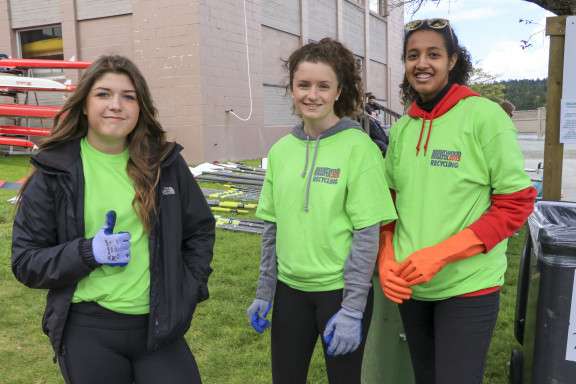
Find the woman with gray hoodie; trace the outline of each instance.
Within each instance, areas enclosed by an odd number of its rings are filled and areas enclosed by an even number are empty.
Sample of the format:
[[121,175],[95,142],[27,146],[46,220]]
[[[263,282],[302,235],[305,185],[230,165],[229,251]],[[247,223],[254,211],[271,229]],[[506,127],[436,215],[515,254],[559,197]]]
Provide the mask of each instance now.
[[[269,151],[267,172],[256,215],[266,221],[262,244],[262,256],[256,298],[248,310],[248,317],[255,330],[261,333],[271,325],[272,378],[274,383],[305,383],[312,354],[319,335],[323,335],[323,347],[329,383],[360,383],[362,358],[373,307],[373,291],[371,279],[377,256],[380,226],[396,219],[396,214],[385,179],[384,164],[378,148],[352,117],[363,110],[360,70],[353,54],[339,42],[326,38],[317,43],[310,43],[293,52],[285,64],[289,77],[288,89],[293,99],[293,110],[304,120],[278,142]],[[266,317],[274,302],[271,324]]]

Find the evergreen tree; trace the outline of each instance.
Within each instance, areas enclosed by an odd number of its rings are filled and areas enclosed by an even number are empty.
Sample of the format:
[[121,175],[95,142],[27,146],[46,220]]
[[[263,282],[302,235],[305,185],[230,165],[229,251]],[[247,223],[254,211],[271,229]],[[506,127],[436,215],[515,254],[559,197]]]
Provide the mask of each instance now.
[[510,80],[501,82],[505,85],[505,99],[510,101],[516,106],[516,110],[531,110],[546,106],[547,79],[524,79],[522,80]]
[[496,81],[497,76],[484,72],[482,69],[476,69],[475,74],[471,81],[470,88],[482,96],[487,98],[496,102],[507,100],[514,104],[517,110],[531,110],[546,106],[547,79],[528,79],[516,80]]

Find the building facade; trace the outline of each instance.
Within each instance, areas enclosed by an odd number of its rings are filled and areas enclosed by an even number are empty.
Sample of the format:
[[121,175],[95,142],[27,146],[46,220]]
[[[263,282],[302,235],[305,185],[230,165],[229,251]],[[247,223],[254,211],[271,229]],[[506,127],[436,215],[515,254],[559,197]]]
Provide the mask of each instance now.
[[[249,159],[265,156],[273,143],[286,134],[298,119],[291,114],[291,100],[286,94],[286,75],[282,68],[282,61],[295,49],[306,43],[328,37],[339,39],[356,55],[362,66],[365,91],[375,94],[379,103],[396,112],[402,113],[398,92],[403,73],[401,58],[403,31],[403,8],[388,9],[385,0],[161,0],[0,0],[0,52],[15,58],[49,58],[91,61],[103,54],[121,54],[129,57],[137,64],[148,80],[161,121],[170,138],[185,146],[184,155],[189,163]],[[81,70],[61,70],[34,74],[61,80],[71,79],[73,84],[77,83]],[[45,105],[62,104],[62,95],[45,94],[34,96]]]

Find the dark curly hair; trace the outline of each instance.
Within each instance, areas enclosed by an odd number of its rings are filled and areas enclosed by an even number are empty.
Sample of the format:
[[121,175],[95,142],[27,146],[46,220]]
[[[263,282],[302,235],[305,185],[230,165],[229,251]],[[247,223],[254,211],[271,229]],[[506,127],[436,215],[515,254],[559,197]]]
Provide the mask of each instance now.
[[[405,63],[407,43],[413,33],[423,31],[432,31],[441,35],[450,58],[453,54],[457,54],[457,60],[455,65],[449,73],[449,82],[461,85],[467,85],[474,72],[474,68],[472,62],[471,55],[465,47],[459,45],[458,39],[454,31],[449,25],[442,29],[431,28],[427,23],[423,23],[423,25],[417,29],[411,31],[407,31],[405,35],[403,48],[402,61]],[[406,74],[404,74],[403,80],[400,86],[400,94],[403,105],[407,107],[415,101],[419,94],[412,88],[407,79]]]
[[[363,100],[363,92],[361,72],[361,65],[352,52],[341,43],[331,38],[325,38],[317,42],[313,42],[305,45],[293,52],[287,60],[284,60],[284,68],[289,72],[289,83],[287,86],[287,93],[292,88],[294,76],[301,62],[324,63],[330,66],[336,74],[341,92],[338,99],[334,105],[334,112],[339,118],[347,116],[352,118],[361,113],[364,105]],[[292,109],[294,113],[297,113],[293,105]]]

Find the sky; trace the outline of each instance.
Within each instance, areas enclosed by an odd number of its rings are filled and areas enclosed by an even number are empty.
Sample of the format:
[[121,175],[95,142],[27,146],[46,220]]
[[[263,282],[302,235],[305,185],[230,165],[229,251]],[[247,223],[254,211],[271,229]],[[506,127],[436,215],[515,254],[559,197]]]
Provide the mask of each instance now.
[[[545,34],[546,18],[555,15],[532,3],[520,0],[441,0],[438,5],[430,2],[413,15],[406,8],[405,21],[430,18],[448,18],[461,44],[467,48],[471,55],[474,66],[496,76],[498,80],[529,79],[542,79],[548,77],[549,39]],[[522,50],[521,45],[521,40],[529,40],[531,46]],[[531,23],[519,22],[520,19],[533,21]]]

